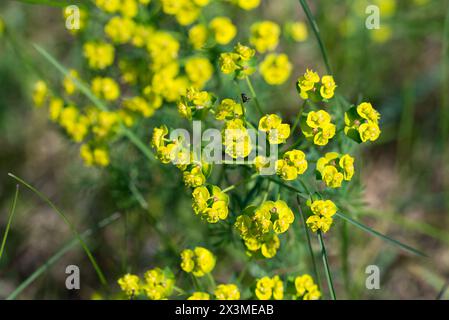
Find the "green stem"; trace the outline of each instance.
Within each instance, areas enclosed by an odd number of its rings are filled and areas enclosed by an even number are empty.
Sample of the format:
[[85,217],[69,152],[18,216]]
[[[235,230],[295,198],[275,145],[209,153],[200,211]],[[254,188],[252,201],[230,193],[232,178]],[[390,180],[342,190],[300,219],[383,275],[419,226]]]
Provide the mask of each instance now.
[[314,254],[312,246],[309,232],[307,226],[306,220],[300,205],[300,198],[298,194],[297,196],[298,210],[303,222],[303,227],[306,238],[308,244],[308,248],[311,259],[314,275],[315,278],[317,282],[319,288],[321,288],[321,282],[319,276],[318,270]]
[[2,257],[6,243],[6,242],[12,221],[14,215],[18,197],[19,191],[19,185],[16,185],[16,189],[15,194],[12,205],[10,213],[5,231],[2,242],[0,250],[0,262]]
[[332,277],[329,266],[328,261],[328,259],[325,246],[323,237],[321,231],[318,231],[318,238],[320,243],[322,256],[323,263],[326,275],[330,295],[332,300],[336,300],[336,297],[333,284]]
[[84,250],[96,272],[99,278],[102,285],[106,286],[107,284],[106,278],[100,268],[92,254],[90,250],[80,235],[76,230],[74,226],[68,219],[51,201],[51,200],[35,188],[20,178],[9,172],[8,175],[22,184],[32,191],[40,198],[52,208],[63,220],[77,239]]
[[261,116],[265,115],[264,114],[261,107],[255,91],[251,81],[249,77],[247,76],[246,75],[245,79],[252,96],[253,100],[254,99],[256,107]]
[[302,113],[304,109],[307,102],[305,99],[299,110],[293,126],[291,130],[291,134],[293,134],[299,123],[302,115]]
[[248,182],[253,180],[259,176],[259,175],[260,174],[256,173],[254,174],[248,178],[240,181],[222,190],[222,192],[226,193],[234,189],[240,185],[245,184]]
[[300,3],[306,15],[310,25],[312,29],[316,39],[317,39],[319,46],[328,74],[333,75],[331,66],[329,62],[327,51],[321,38],[319,28],[308,5],[306,0],[299,0]]

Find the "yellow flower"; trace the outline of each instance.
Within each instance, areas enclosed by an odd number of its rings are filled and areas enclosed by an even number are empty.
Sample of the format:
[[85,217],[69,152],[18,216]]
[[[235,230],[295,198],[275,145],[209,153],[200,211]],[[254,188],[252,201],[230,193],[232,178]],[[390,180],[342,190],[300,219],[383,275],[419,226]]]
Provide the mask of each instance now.
[[344,131],[346,135],[357,142],[375,141],[379,138],[381,131],[378,124],[380,115],[373,107],[370,103],[364,102],[359,105],[355,107],[350,108],[345,114],[345,126]]
[[301,126],[303,134],[308,139],[313,139],[314,144],[322,146],[327,145],[330,139],[334,137],[336,133],[336,126],[331,123],[331,118],[330,114],[323,110],[313,111],[309,112],[305,120],[301,122]]
[[158,300],[167,299],[171,295],[175,283],[174,279],[174,275],[168,269],[162,270],[159,268],[154,268],[156,269],[148,270],[144,275],[144,277],[146,282],[143,286],[143,290],[144,290],[148,298],[152,300]]
[[306,223],[312,231],[312,232],[316,232],[320,230],[325,233],[328,231],[333,222],[332,216],[337,212],[337,207],[332,201],[328,200],[316,200],[310,204],[311,211],[314,214],[307,219]]
[[221,284],[216,287],[214,294],[217,300],[239,300],[240,298],[240,292],[238,288],[235,284]]
[[289,77],[291,72],[292,66],[286,54],[273,54],[275,53],[267,55],[260,65],[260,71],[264,79],[268,84],[273,85],[279,85],[285,82]]
[[297,296],[303,298],[303,300],[316,300],[320,298],[321,294],[318,289],[311,276],[307,274],[304,274],[304,275],[296,277],[295,280],[295,287],[297,292]]
[[152,59],[152,69],[158,69],[174,61],[178,56],[180,44],[170,33],[163,31],[157,31],[152,35],[151,40],[147,44],[147,49]]
[[189,41],[192,45],[194,49],[198,50],[203,48],[207,41],[208,35],[208,31],[206,26],[202,24],[199,24],[195,25],[189,30],[188,35]]
[[206,180],[205,176],[204,175],[200,166],[194,166],[190,171],[186,171],[183,173],[184,181],[187,187],[198,187],[204,184]]
[[286,24],[285,28],[288,35],[296,42],[303,42],[307,40],[308,36],[308,30],[306,24],[303,22],[291,22]]
[[279,176],[283,179],[288,181],[295,180],[297,176],[303,174],[307,170],[308,164],[303,151],[297,150],[292,150],[285,153],[283,159],[276,161],[276,171]]
[[202,186],[194,189],[192,193],[193,201],[192,207],[196,214],[200,215],[210,223],[216,223],[221,220],[225,220],[228,215],[228,207],[229,199],[228,195],[221,191],[221,189],[217,186],[210,186],[206,187]]
[[259,122],[259,130],[267,133],[270,144],[278,144],[285,143],[290,135],[290,124],[283,124],[281,118],[275,114],[269,114],[261,118]]
[[121,4],[120,11],[124,17],[130,18],[134,18],[137,15],[138,11],[138,4],[136,0],[121,0]]
[[121,4],[121,0],[95,0],[95,5],[102,10],[108,13],[113,13],[119,10]]
[[240,43],[238,43],[234,48],[234,52],[238,54],[240,59],[243,61],[247,61],[251,59],[255,54],[255,50],[247,46],[245,46]]
[[301,98],[304,99],[308,99],[309,97],[309,92],[311,91],[315,91],[315,85],[319,83],[320,79],[319,75],[315,72],[311,70],[307,69],[304,75],[298,79],[297,84],[298,90],[299,88]]
[[110,44],[102,42],[86,42],[83,47],[84,56],[87,58],[88,62],[90,68],[95,69],[100,69],[100,70],[104,69],[112,64],[114,60],[114,47]]
[[75,90],[76,90],[76,86],[73,80],[71,79],[73,78],[77,79],[79,76],[78,72],[76,70],[72,69],[70,70],[69,71],[69,76],[66,76],[63,81],[63,85],[66,93],[68,94],[66,95],[70,95],[74,94]]
[[34,103],[36,107],[41,107],[45,102],[49,93],[48,87],[44,81],[39,80],[35,83],[32,96],[33,102]]
[[184,271],[188,273],[192,273],[196,277],[202,277],[207,274],[211,272],[215,267],[216,259],[214,255],[208,250],[202,247],[196,247],[194,250],[186,249],[181,252],[181,267]]
[[250,43],[255,47],[258,52],[263,53],[274,50],[277,46],[279,41],[280,29],[279,25],[273,22],[269,21],[263,21],[254,23],[251,27],[251,32]]
[[264,257],[269,259],[274,257],[276,254],[280,246],[280,242],[279,237],[275,234],[264,235],[262,242],[261,249],[260,247],[261,253]]
[[157,149],[156,150],[165,145],[164,141],[165,137],[168,133],[168,129],[167,126],[163,125],[162,125],[159,127],[154,128],[152,138],[151,144],[153,148]]
[[236,62],[239,57],[239,55],[235,53],[222,53],[221,52],[219,61],[221,70],[224,74],[228,74],[232,73],[238,69],[239,67]]
[[195,292],[186,300],[210,300],[210,295],[208,293],[202,292]]
[[199,89],[203,88],[206,83],[212,76],[214,71],[213,66],[207,58],[199,57],[192,57],[187,59],[185,66],[185,70],[188,77],[191,82],[192,82],[193,86]]
[[215,40],[218,44],[225,45],[229,43],[235,37],[237,33],[237,29],[230,19],[226,17],[217,17],[212,19],[209,25],[210,29],[213,31]]
[[152,36],[155,30],[151,27],[144,25],[135,24],[131,41],[132,45],[139,48],[145,47],[151,39]]
[[243,109],[242,105],[236,102],[232,99],[223,99],[218,106],[215,114],[215,118],[218,120],[230,120],[232,119],[241,117],[243,114]]
[[132,19],[127,18],[123,18],[117,16],[110,19],[104,28],[105,33],[114,43],[121,44],[127,43],[131,40],[135,26],[135,24]]
[[248,11],[252,10],[256,8],[260,5],[260,0],[234,0],[237,5],[241,8]]
[[49,103],[49,116],[50,120],[57,122],[58,121],[64,107],[64,102],[62,99],[58,98],[52,98]]
[[109,159],[109,155],[106,149],[98,147],[99,148],[92,148],[88,145],[87,144],[83,144],[80,149],[80,154],[86,166],[98,165],[99,166],[105,167],[109,165],[110,161]]
[[154,114],[156,107],[157,109],[160,105],[158,100],[156,105],[151,105],[143,98],[138,96],[136,97],[126,99],[123,103],[123,107],[134,112],[140,113],[143,117],[147,118],[152,116]]
[[118,278],[118,283],[122,291],[124,291],[126,295],[130,296],[128,297],[134,296],[139,294],[140,290],[140,280],[138,276],[130,274],[127,274],[119,279]]
[[245,158],[250,154],[252,149],[251,138],[244,124],[243,120],[238,118],[227,121],[223,129],[223,143],[225,147],[225,152],[229,155],[235,159],[238,158]]
[[334,80],[332,76],[328,75],[326,75],[322,77],[321,82],[322,84],[320,89],[320,93],[323,99],[329,100],[330,99],[334,96],[334,93],[337,86],[336,85]]
[[115,81],[115,80],[111,78],[107,78],[95,77],[92,81],[92,89],[93,93],[99,97],[108,101],[114,101],[118,99],[120,95],[120,89],[118,85]]
[[275,300],[281,300],[283,297],[283,286],[282,279],[281,281],[278,275],[272,278],[268,277],[264,277],[258,280],[256,286],[255,292],[256,296],[259,300],[268,300],[272,298]]
[[343,180],[350,181],[354,173],[354,158],[348,155],[341,155],[332,151],[331,153],[326,153],[326,155],[317,161],[317,172],[320,173],[322,179],[328,187],[337,188],[341,186]]

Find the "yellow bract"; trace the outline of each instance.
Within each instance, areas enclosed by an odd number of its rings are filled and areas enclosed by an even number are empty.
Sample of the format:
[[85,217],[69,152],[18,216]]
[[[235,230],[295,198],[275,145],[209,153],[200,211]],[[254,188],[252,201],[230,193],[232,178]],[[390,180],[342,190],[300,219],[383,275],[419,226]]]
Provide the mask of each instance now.
[[273,54],[275,53],[267,55],[260,65],[260,72],[267,83],[271,85],[279,85],[284,83],[289,77],[292,69],[292,65],[289,60],[287,54]]
[[181,254],[181,267],[185,272],[190,273],[197,277],[202,277],[206,274],[211,272],[214,269],[216,260],[214,255],[208,250],[202,247],[196,247],[194,250],[188,249],[183,250]]
[[277,275],[272,278],[268,277],[264,277],[258,280],[256,286],[255,292],[256,296],[259,300],[268,300],[272,298],[275,300],[282,300],[284,293],[284,288],[282,280]]
[[221,284],[216,287],[214,294],[217,300],[239,300],[240,298],[240,292],[238,288],[235,284]]

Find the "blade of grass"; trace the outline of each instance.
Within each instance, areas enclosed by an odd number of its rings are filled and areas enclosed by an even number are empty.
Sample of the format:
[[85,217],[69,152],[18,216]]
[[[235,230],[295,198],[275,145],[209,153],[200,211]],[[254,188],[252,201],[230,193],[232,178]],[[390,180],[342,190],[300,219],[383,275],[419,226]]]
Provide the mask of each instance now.
[[312,246],[309,232],[307,226],[305,216],[302,211],[301,206],[300,196],[298,194],[297,196],[297,200],[299,213],[302,219],[304,232],[305,233],[308,246],[308,248],[311,259],[314,275],[318,285],[318,286],[321,291],[321,283],[314,254]]
[[19,193],[19,185],[16,185],[16,189],[12,205],[8,219],[7,225],[5,231],[2,242],[0,250],[0,262],[2,257],[6,243],[6,242],[8,235],[12,222],[15,211],[16,206]]
[[329,266],[327,254],[323,237],[321,231],[318,231],[318,238],[320,243],[321,249],[322,258],[327,280],[330,295],[332,300],[336,300],[335,290],[334,289],[332,277]]
[[256,93],[253,86],[251,81],[249,77],[247,76],[245,77],[247,85],[251,93],[253,99],[254,99],[256,107],[258,111],[261,116],[265,114],[263,112],[261,106]]
[[[72,249],[79,243],[79,239],[75,236],[73,239],[63,246],[41,266],[37,269],[14,290],[6,299],[8,300],[12,300],[16,299],[18,295],[24,291],[27,287],[48,270],[60,259],[68,252]],[[121,216],[118,212],[99,222],[95,228],[88,229],[81,234],[81,238],[86,238],[93,234],[97,231],[109,225],[119,219]]]
[[[35,49],[51,64],[61,73],[65,76],[70,78],[78,89],[98,108],[103,111],[108,111],[108,107],[104,104],[102,100],[95,96],[88,86],[78,79],[70,75],[70,72],[63,66],[52,56],[43,48],[36,44],[34,44]],[[155,159],[153,152],[130,130],[120,121],[120,128],[124,135],[151,161],[154,161]]]
[[372,229],[369,227],[339,212],[337,212],[337,216],[346,221],[359,228],[392,244],[404,250],[419,256],[426,257],[427,257],[427,255],[416,249],[400,242],[385,235],[384,235],[377,231]]
[[308,5],[306,0],[299,0],[300,3],[306,15],[310,25],[317,40],[319,45],[320,51],[322,55],[324,63],[325,63],[326,69],[329,75],[332,75],[332,70],[328,57],[327,51],[322,40],[320,33],[319,28]]
[[90,261],[96,272],[100,280],[103,285],[107,285],[106,279],[104,275],[92,254],[90,250],[79,234],[76,230],[74,226],[68,219],[65,214],[60,211],[51,201],[51,200],[35,188],[26,182],[22,179],[11,173],[7,174],[14,179],[19,182],[32,191],[40,198],[52,208],[63,220],[77,239],[80,244],[83,248]]
[[81,1],[69,0],[57,0],[59,1],[51,0],[15,0],[16,2],[20,2],[25,4],[38,5],[43,5],[55,7],[66,7],[70,5],[84,5]]

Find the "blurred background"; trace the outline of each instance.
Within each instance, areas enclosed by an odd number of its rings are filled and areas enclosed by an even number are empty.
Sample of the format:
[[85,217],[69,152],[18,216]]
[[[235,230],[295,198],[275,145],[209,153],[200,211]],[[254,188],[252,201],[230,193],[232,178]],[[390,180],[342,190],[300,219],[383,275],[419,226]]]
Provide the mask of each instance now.
[[[66,30],[61,8],[7,0],[0,3],[0,16],[7,31],[0,36],[0,236],[4,234],[16,184],[7,174],[11,172],[28,181],[51,199],[72,221],[79,232],[91,231],[87,241],[111,286],[103,288],[82,249],[72,241],[72,234],[58,215],[34,194],[21,186],[15,215],[0,266],[0,298],[12,297],[20,299],[84,299],[113,296],[118,289],[116,279],[126,272],[140,273],[152,266],[177,265],[180,247],[202,243],[205,233],[212,237],[233,227],[226,225],[217,230],[192,218],[191,199],[179,176],[169,168],[145,162],[125,146],[117,146],[124,157],[105,170],[84,167],[79,156],[79,147],[70,142],[55,125],[48,121],[46,112],[31,105],[32,86],[39,78],[61,80],[57,72],[32,48],[35,42],[53,54],[64,66],[79,67],[82,43]],[[347,0],[329,1],[321,0],[310,2],[328,52],[340,93],[353,103],[368,99],[382,114],[382,137],[375,144],[363,147],[362,175],[364,207],[355,213],[367,224],[377,230],[424,251],[429,258],[412,257],[360,231],[339,224],[327,239],[330,261],[339,298],[386,299],[424,299],[449,298],[449,293],[442,292],[449,275],[449,25],[449,2],[445,0],[403,0],[389,1]],[[299,104],[294,85],[296,78],[308,67],[325,72],[316,40],[309,28],[309,37],[299,44],[283,39],[281,50],[287,53],[295,66],[289,84],[273,88],[259,81],[256,90],[276,101],[268,107],[293,119]],[[297,0],[272,1],[262,1],[262,6],[249,14],[239,10],[228,10],[243,39],[251,23],[261,17],[283,24],[287,21],[307,21]],[[239,250],[231,246],[219,250],[233,253],[225,265],[218,266],[217,277],[227,281],[227,270],[243,270],[247,257]],[[65,267],[72,263],[81,268],[81,291],[65,289]],[[381,290],[365,289],[365,267],[372,263],[381,268]],[[365,26],[367,4],[378,4],[381,10],[381,30],[367,30]],[[219,9],[211,10],[207,15],[214,16]],[[149,139],[150,130],[142,134]],[[344,237],[331,237],[341,232]],[[152,121],[159,123],[157,114]]]

